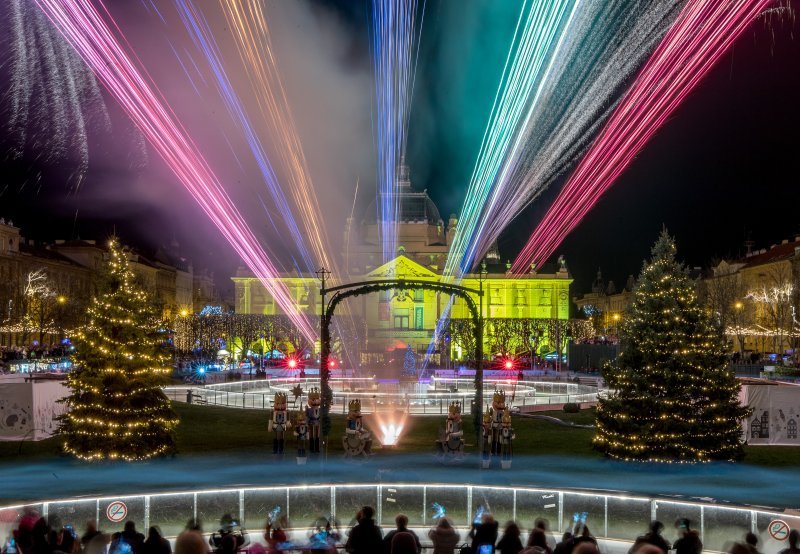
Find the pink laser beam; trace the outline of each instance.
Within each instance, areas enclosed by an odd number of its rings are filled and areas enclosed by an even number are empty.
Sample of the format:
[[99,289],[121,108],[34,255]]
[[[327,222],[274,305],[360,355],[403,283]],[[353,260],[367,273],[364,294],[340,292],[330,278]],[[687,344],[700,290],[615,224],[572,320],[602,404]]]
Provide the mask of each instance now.
[[[149,83],[128,55],[107,24],[89,0],[35,0],[38,5],[75,49],[141,130],[179,180],[190,193],[237,253],[272,295],[278,304],[309,341],[314,341],[317,335],[305,315],[296,312],[293,300],[286,286],[276,279],[278,272],[202,155],[161,95],[156,93],[157,88]],[[104,5],[100,2],[114,27],[121,32]]]
[[539,265],[551,255],[567,234],[571,232],[667,119],[760,12],[774,0],[690,0],[652,55],[632,86],[537,227],[514,262],[512,273],[524,273],[532,263]]

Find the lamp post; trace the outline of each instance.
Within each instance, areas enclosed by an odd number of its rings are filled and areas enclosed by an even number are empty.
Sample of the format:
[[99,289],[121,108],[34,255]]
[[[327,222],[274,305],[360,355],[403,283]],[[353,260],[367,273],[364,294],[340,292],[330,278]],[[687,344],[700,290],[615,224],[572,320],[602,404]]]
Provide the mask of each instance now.
[[476,389],[475,400],[475,411],[474,418],[475,430],[478,436],[479,452],[483,452],[483,433],[481,433],[483,400],[483,293],[483,284],[488,274],[485,259],[481,264],[478,275],[479,287],[479,311],[476,326],[476,366],[475,385]]
[[326,321],[327,313],[325,296],[327,278],[331,273],[322,266],[316,273],[321,285],[320,292],[321,296],[320,309],[320,370],[321,404],[322,419],[321,423],[323,439],[325,451],[327,454],[327,440],[331,425],[329,416],[332,399],[332,393],[329,382],[330,372],[329,364],[330,346],[330,340],[327,322]]
[[735,327],[737,330],[737,341],[739,344],[739,349],[741,357],[743,357],[744,351],[744,337],[740,330],[742,325],[742,320],[741,313],[744,306],[742,302],[737,300],[734,304],[735,312]]

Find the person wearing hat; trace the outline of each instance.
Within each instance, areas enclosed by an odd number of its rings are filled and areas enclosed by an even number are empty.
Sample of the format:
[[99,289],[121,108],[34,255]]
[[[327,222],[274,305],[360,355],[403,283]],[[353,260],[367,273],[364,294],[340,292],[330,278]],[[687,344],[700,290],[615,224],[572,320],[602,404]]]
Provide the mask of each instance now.
[[699,534],[695,530],[691,529],[691,523],[689,519],[683,518],[677,520],[675,525],[678,530],[680,537],[674,544],[674,548],[677,554],[701,554],[703,548],[703,544],[699,538]]
[[629,554],[637,552],[642,545],[649,544],[658,548],[666,554],[670,551],[670,544],[661,534],[665,526],[659,521],[655,520],[651,522],[649,531],[643,535],[638,537],[629,551]]

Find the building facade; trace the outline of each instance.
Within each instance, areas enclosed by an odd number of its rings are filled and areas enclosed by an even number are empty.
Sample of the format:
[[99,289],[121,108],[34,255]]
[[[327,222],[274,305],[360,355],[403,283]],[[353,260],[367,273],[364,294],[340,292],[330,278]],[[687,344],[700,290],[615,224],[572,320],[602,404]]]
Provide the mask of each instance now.
[[[397,257],[384,263],[381,247],[377,212],[373,203],[359,222],[348,220],[346,224],[344,261],[349,273],[347,277],[333,276],[336,283],[370,281],[376,279],[412,279],[435,283],[443,282],[443,269],[458,221],[452,214],[446,225],[427,193],[413,191],[407,177],[407,170],[402,170],[399,198],[399,220],[397,226]],[[425,352],[431,343],[438,322],[448,308],[450,296],[434,291],[421,289],[410,291],[391,290],[356,297],[347,301],[349,313],[363,321],[367,330],[366,345],[362,359],[374,360],[385,353],[411,346],[416,352]],[[533,272],[520,276],[510,275],[510,263],[502,263],[495,249],[487,255],[484,275],[466,274],[460,284],[476,290],[483,286],[483,318],[514,318],[569,319],[569,288],[572,280],[563,262],[551,272]],[[282,313],[264,286],[247,270],[241,268],[235,277],[235,309],[236,313],[276,315]],[[295,273],[279,276],[294,298],[296,311],[319,317],[320,312],[319,297],[320,284],[316,275],[303,275]],[[450,312],[451,319],[469,318],[469,311],[464,300],[456,297]],[[479,304],[478,295],[473,295],[474,303]]]
[[[0,218],[0,346],[26,346],[35,340],[52,344],[79,320],[85,312],[86,305],[97,292],[98,278],[104,270],[107,254],[105,246],[93,240],[55,241],[51,243],[37,243],[22,237],[20,229]],[[174,240],[169,246],[161,248],[150,258],[136,252],[130,252],[131,267],[143,287],[151,293],[164,318],[168,319],[179,313],[194,313],[213,303],[223,303],[215,291],[212,275],[207,272],[195,273],[190,262],[179,254],[179,246]],[[33,273],[41,276],[40,285],[46,288],[39,297],[25,292],[30,289],[28,281]]]
[[800,235],[766,248],[749,252],[742,258],[719,261],[703,282],[703,290],[708,302],[733,342],[734,350],[743,353],[789,355],[796,359],[800,345]]
[[607,335],[618,336],[618,327],[633,300],[633,292],[635,281],[633,275],[629,276],[624,288],[618,292],[613,281],[605,281],[599,269],[596,278],[592,285],[591,292],[573,298],[574,303],[581,314],[592,319],[595,329],[600,333]]

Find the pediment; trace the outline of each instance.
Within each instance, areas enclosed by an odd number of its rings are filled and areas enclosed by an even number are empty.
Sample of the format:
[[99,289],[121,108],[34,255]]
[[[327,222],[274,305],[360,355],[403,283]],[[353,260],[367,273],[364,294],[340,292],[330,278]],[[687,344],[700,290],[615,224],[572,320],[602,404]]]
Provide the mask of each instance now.
[[403,255],[401,255],[374,269],[365,276],[371,278],[393,279],[428,278],[438,278],[439,275],[427,268]]

